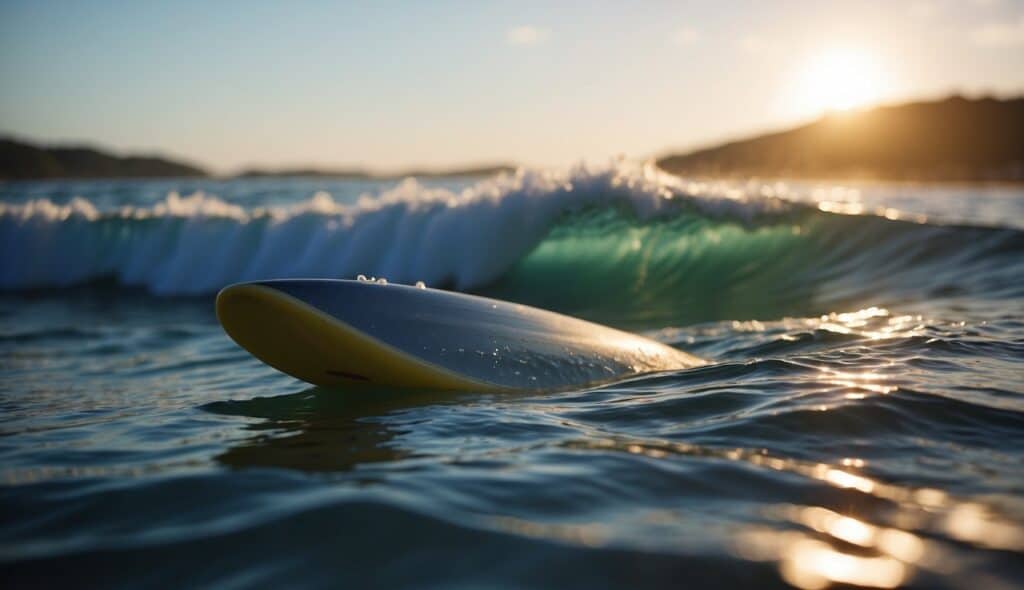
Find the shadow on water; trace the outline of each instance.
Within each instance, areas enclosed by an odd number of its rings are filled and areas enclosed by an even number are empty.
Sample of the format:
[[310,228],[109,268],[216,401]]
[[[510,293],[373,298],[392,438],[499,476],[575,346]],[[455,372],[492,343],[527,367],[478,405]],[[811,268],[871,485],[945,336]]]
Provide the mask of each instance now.
[[408,410],[433,405],[455,403],[478,394],[431,391],[398,391],[363,386],[352,389],[341,390],[313,387],[291,394],[242,400],[212,402],[201,408],[215,414],[262,419],[246,428],[254,434],[217,456],[216,461],[233,468],[256,467],[276,467],[314,472],[347,471],[361,464],[393,461],[415,455],[414,451],[402,448],[393,441],[407,430],[388,424],[387,416]]

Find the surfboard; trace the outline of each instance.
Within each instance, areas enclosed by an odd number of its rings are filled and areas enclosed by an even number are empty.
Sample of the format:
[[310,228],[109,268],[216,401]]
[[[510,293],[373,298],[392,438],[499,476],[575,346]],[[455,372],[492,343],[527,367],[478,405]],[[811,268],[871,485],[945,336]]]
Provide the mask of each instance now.
[[314,385],[337,387],[360,385],[483,392],[564,390],[606,383],[649,372],[690,368],[703,364],[702,359],[647,338],[553,312],[495,299],[420,287],[351,280],[289,279],[241,283],[224,288],[216,298],[216,312],[222,327],[237,344],[271,367]]

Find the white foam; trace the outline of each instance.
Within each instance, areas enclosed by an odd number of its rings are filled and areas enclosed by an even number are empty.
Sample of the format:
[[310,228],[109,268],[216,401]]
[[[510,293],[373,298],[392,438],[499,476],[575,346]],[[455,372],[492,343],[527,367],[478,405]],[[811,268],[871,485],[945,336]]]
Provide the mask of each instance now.
[[581,166],[566,172],[523,170],[481,181],[458,193],[443,189],[425,187],[410,179],[375,197],[365,196],[352,205],[336,203],[326,192],[289,207],[245,208],[202,193],[184,197],[172,193],[157,205],[102,212],[79,197],[62,206],[43,199],[21,204],[0,203],[0,288],[56,287],[112,275],[122,284],[143,286],[158,294],[207,294],[233,282],[271,278],[317,277],[350,278],[360,273],[403,283],[450,284],[463,290],[492,282],[540,241],[562,215],[592,207],[625,206],[642,220],[692,207],[707,215],[723,215],[744,220],[785,206],[780,199],[741,187],[685,182],[651,168],[619,164],[593,169]]

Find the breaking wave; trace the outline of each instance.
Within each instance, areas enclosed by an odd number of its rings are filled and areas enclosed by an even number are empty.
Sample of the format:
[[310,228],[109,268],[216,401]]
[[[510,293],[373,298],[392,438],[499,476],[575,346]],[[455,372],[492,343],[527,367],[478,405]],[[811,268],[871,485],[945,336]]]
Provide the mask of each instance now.
[[951,296],[964,289],[995,297],[1019,295],[1024,233],[1019,230],[908,222],[872,215],[843,215],[788,201],[769,188],[689,182],[646,168],[619,165],[593,170],[582,167],[562,173],[523,170],[479,182],[460,192],[423,186],[410,179],[377,196],[365,196],[353,203],[338,203],[325,192],[291,206],[247,208],[201,193],[183,197],[173,193],[154,206],[102,210],[80,197],[61,205],[42,198],[18,204],[0,203],[0,289],[60,288],[103,279],[165,295],[207,294],[233,282],[271,278],[382,276],[394,281],[485,292],[591,316],[614,309],[628,320],[751,317],[801,311],[870,294],[906,299]]

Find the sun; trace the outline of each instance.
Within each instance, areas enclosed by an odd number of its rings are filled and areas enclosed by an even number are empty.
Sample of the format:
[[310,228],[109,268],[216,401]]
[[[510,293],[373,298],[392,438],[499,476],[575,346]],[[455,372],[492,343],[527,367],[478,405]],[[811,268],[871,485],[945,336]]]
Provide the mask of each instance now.
[[853,49],[833,49],[816,54],[805,63],[799,73],[793,99],[795,110],[805,115],[815,116],[830,111],[845,111],[866,106],[881,99],[884,91],[884,82],[880,66],[870,54]]

